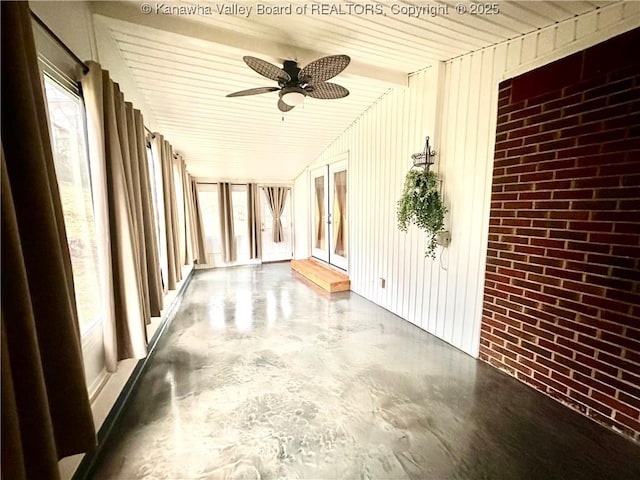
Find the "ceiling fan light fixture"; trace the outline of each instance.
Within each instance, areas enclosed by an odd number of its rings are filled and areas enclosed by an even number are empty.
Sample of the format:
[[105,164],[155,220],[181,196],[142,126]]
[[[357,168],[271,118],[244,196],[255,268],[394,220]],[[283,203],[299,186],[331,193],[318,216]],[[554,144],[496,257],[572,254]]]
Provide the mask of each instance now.
[[283,102],[292,107],[300,105],[303,103],[306,96],[306,92],[302,88],[296,87],[290,87],[282,89],[281,94],[281,98]]

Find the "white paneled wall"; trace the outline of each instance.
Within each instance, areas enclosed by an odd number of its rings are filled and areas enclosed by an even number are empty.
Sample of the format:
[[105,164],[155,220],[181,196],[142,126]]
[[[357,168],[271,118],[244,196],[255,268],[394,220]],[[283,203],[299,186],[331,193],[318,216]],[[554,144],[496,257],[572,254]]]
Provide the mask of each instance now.
[[[499,82],[576,52],[640,25],[640,1],[614,4],[513,40],[454,59],[410,76],[408,88],[390,91],[368,110],[321,155],[313,165],[327,163],[345,152],[349,154],[348,192],[349,224],[349,272],[352,290],[474,356],[478,354],[484,276]],[[425,135],[430,135],[437,153],[435,168],[443,180],[445,201],[448,208],[447,227],[452,233],[452,244],[434,260],[423,257],[425,236],[414,228],[404,235],[396,227],[396,202],[400,195],[405,174],[411,164],[410,155],[423,149]],[[295,188],[296,205],[307,209],[302,212],[297,208],[295,258],[309,256],[308,211],[309,183],[307,170],[296,179]],[[386,288],[380,288],[379,278],[386,278]]]

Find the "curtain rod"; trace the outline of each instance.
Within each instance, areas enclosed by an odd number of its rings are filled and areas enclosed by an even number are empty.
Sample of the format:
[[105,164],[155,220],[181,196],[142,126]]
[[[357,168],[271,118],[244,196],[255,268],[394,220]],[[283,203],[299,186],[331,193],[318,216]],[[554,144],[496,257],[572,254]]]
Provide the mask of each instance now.
[[151,135],[152,138],[156,138],[155,137],[154,131],[153,133],[145,124],[144,128],[147,132],[147,133]]
[[85,74],[89,72],[89,68],[67,45],[45,24],[31,9],[30,11],[31,17],[35,20],[38,25],[43,28],[48,35],[59,44],[60,47],[78,64],[82,66],[83,73]]

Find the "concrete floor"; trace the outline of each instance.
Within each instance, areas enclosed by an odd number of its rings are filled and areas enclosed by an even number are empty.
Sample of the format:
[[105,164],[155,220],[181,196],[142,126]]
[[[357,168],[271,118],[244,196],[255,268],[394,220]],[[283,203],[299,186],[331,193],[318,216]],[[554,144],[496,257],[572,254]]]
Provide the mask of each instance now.
[[287,263],[252,267],[196,271],[173,323],[164,334],[132,400],[111,437],[94,478],[101,479],[445,479],[640,479],[640,447],[592,422],[487,365],[472,358],[357,295],[347,292],[324,296],[293,276]]

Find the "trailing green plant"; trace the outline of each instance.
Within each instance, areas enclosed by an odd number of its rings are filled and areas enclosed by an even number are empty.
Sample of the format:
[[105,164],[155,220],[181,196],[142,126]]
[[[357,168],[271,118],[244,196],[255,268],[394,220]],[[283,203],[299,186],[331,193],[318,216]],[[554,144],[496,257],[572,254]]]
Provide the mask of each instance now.
[[397,204],[397,217],[399,230],[406,232],[410,224],[414,224],[428,234],[425,255],[435,259],[436,239],[437,234],[444,230],[444,217],[447,211],[440,194],[440,181],[434,172],[422,169],[414,169],[407,173],[402,194]]

